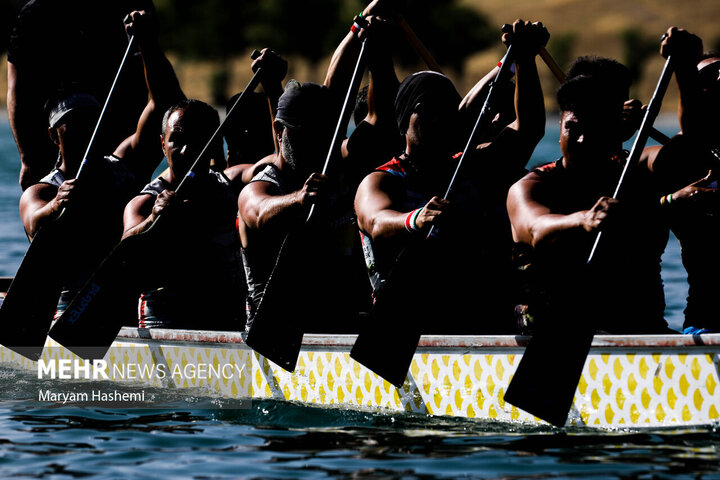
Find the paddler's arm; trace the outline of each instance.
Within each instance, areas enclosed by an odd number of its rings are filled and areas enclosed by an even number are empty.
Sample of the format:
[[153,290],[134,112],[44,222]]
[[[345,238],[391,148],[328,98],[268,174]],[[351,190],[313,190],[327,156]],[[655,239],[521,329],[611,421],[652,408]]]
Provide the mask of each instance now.
[[661,54],[665,57],[671,56],[672,67],[678,85],[679,97],[678,114],[681,130],[684,135],[691,136],[703,141],[706,134],[715,135],[707,130],[710,122],[706,121],[703,114],[706,107],[702,103],[700,96],[701,89],[697,67],[703,52],[703,43],[699,37],[687,31],[673,26],[667,30],[667,36],[661,41]]
[[[666,57],[671,55],[671,62],[679,90],[678,116],[682,133],[676,135],[661,147],[653,146],[644,148],[641,164],[646,163],[651,171],[661,194],[672,194],[672,200],[681,199],[699,187],[706,186],[703,182],[698,183],[698,177],[707,169],[711,168],[710,164],[706,163],[710,156],[691,153],[701,151],[709,138],[714,138],[715,134],[707,131],[712,122],[707,122],[704,111],[707,107],[702,105],[700,81],[697,66],[703,50],[702,40],[691,33],[676,27],[672,27],[667,30],[667,36],[661,41],[661,54]],[[669,212],[675,209],[667,208],[663,210]]]
[[513,25],[513,32],[503,34],[503,43],[512,43],[515,58],[516,82],[514,103],[516,119],[500,132],[498,136],[493,142],[492,148],[499,152],[506,158],[512,159],[519,167],[523,167],[527,164],[534,149],[544,135],[546,119],[544,99],[535,59],[539,52],[540,47],[544,47],[549,38],[549,34],[540,22],[533,23],[516,20]]
[[639,166],[647,165],[653,175],[653,179],[658,188],[660,206],[665,215],[683,215],[685,210],[676,208],[681,205],[689,204],[691,208],[702,208],[703,201],[714,202],[718,192],[715,171],[710,170],[701,178],[697,178],[699,169],[688,164],[688,152],[694,150],[685,135],[679,134],[671,138],[669,142],[662,146],[656,146],[646,147],[640,160]]
[[269,164],[274,162],[276,158],[276,154],[272,154],[263,158],[255,163],[239,164],[229,167],[223,171],[224,174],[229,180],[234,192],[237,194],[251,181],[253,177]]
[[252,182],[243,189],[238,198],[238,210],[241,224],[240,235],[243,247],[248,247],[248,231],[262,231],[270,230],[287,233],[291,229],[306,219],[311,205],[325,197],[328,190],[328,180],[326,176],[319,173],[312,173],[300,190],[284,195],[279,195],[276,187],[269,182],[259,181]]
[[74,184],[74,179],[65,181],[59,188],[48,184],[35,184],[24,191],[19,202],[20,215],[26,232],[31,241],[41,226],[55,219],[67,204],[68,199]]
[[252,62],[251,69],[254,73],[261,67],[264,73],[261,79],[261,85],[268,98],[273,118],[276,112],[279,98],[283,92],[282,81],[286,76],[288,68],[288,62],[275,52],[267,48],[261,49],[261,55]]
[[126,26],[129,32],[135,35],[143,60],[146,83],[149,94],[149,101],[141,115],[137,125],[136,132],[120,144],[113,155],[123,160],[139,180],[149,180],[152,173],[162,159],[162,151],[159,133],[164,112],[172,105],[186,98],[180,86],[172,66],[158,43],[156,20],[153,16],[145,12],[134,11],[129,16],[131,21]]
[[373,240],[406,239],[417,233],[427,233],[432,225],[436,223],[448,206],[450,202],[435,196],[422,208],[408,212],[397,210],[394,192],[396,188],[393,176],[380,172],[374,172],[367,176],[361,183],[357,190],[354,204],[360,230],[369,235]]
[[392,58],[389,53],[390,45],[387,39],[389,34],[389,24],[375,17],[369,17],[368,35],[373,35],[369,43],[370,51],[368,57],[369,83],[367,100],[368,112],[365,121],[373,125],[398,131],[394,116],[394,102],[399,85]]
[[[336,92],[340,98],[347,90],[350,83],[360,50],[361,43],[359,30],[353,32],[351,28],[353,20],[349,19],[348,28],[348,32],[336,49],[331,59],[324,83],[332,92]],[[396,5],[398,2],[391,0],[374,0],[367,5],[362,13],[363,18],[373,15],[383,16],[391,19],[396,11]],[[338,101],[342,101],[341,97]]]
[[47,127],[47,116],[43,112],[43,106],[37,91],[33,86],[36,81],[26,78],[28,75],[22,67],[8,61],[7,65],[8,73],[7,110],[9,122],[21,160],[21,168],[19,180],[21,188],[25,190],[36,182],[50,170],[57,153],[52,143],[45,134]]
[[352,32],[348,32],[332,56],[326,76],[323,84],[327,87],[339,97],[342,91],[347,89],[351,80],[353,71],[355,65],[360,51],[361,43],[357,35]]
[[599,230],[608,216],[609,211],[617,204],[617,200],[607,197],[601,197],[591,209],[578,211],[567,214],[554,213],[550,208],[538,200],[539,192],[542,188],[538,175],[534,172],[530,172],[510,188],[507,201],[507,208],[510,219],[513,238],[515,242],[528,244],[535,248],[551,244],[563,236],[569,234],[576,234],[584,232],[595,233]]
[[141,194],[133,198],[127,205],[124,212],[123,219],[124,230],[122,239],[142,233],[148,229],[155,221],[160,214],[175,202],[176,197],[174,191],[164,190],[161,194],[156,197],[148,194]]
[[[367,114],[363,120],[367,125],[363,128],[357,128],[350,137],[343,142],[342,151],[344,158],[350,158],[353,153],[360,152],[352,158],[353,164],[361,170],[372,169],[391,159],[393,151],[384,152],[379,148],[373,148],[368,146],[386,146],[392,138],[401,138],[397,126],[394,113],[394,102],[399,84],[390,51],[388,38],[390,23],[373,16],[368,16],[368,26],[360,30],[360,36],[367,35],[367,65],[369,73],[369,80],[367,96]],[[364,158],[369,152],[373,158]],[[361,145],[360,149],[355,147]]]
[[499,66],[496,66],[476,83],[470,91],[465,96],[462,100],[459,106],[459,111],[463,116],[466,119],[478,116],[488,92],[490,84],[496,77],[499,70]]
[[[380,143],[387,136],[393,135],[400,136],[395,119],[395,97],[400,84],[398,80],[390,51],[389,31],[391,25],[386,21],[374,16],[367,16],[367,26],[357,32],[361,38],[367,37],[367,55],[366,55],[369,78],[367,97],[367,114],[363,120],[372,126],[373,138],[362,139],[363,142],[372,142],[376,137]],[[347,141],[343,146],[343,155],[347,157]]]
[[[56,73],[48,71],[50,64],[43,64],[42,55],[51,54],[58,60],[65,58],[65,52],[57,52],[58,45],[48,45],[44,40],[41,45],[34,46],[40,39],[57,38],[58,44],[62,43],[63,35],[53,35],[73,28],[66,25],[52,32],[45,31],[48,24],[46,12],[53,5],[40,2],[22,2],[15,3],[19,7],[24,4],[13,21],[6,24],[13,29],[6,31],[7,65],[7,113],[10,127],[20,156],[21,166],[19,182],[23,191],[37,182],[52,169],[58,153],[56,148],[46,134],[48,123],[48,115],[43,106],[47,96],[46,89],[53,84]],[[39,72],[47,72],[50,78],[45,80]]]

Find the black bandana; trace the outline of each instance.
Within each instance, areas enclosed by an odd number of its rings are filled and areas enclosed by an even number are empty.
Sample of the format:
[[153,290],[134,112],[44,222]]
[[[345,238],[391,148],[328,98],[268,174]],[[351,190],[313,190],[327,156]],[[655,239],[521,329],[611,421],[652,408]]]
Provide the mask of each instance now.
[[458,106],[462,99],[449,78],[439,73],[430,71],[422,71],[409,76],[400,84],[395,101],[395,108],[396,118],[399,130],[403,135],[407,130],[410,118],[415,108],[418,103],[431,104],[442,104]]

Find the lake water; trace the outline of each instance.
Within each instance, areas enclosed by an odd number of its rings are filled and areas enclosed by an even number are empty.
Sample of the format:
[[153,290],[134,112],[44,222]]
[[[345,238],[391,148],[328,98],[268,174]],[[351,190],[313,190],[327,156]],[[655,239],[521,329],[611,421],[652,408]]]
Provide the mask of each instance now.
[[[415,479],[442,478],[574,478],[593,479],[616,478],[720,478],[718,443],[720,434],[713,428],[679,431],[629,432],[564,431],[548,427],[530,427],[463,420],[451,420],[404,414],[389,416],[335,409],[321,409],[271,401],[254,401],[247,409],[219,408],[209,399],[180,395],[151,410],[129,410],[65,407],[53,408],[37,401],[38,384],[30,375],[4,366],[0,370],[0,388],[4,392],[0,404],[0,477],[63,478],[97,477],[102,478],[392,478]],[[5,114],[0,117],[0,276],[12,276],[17,269],[28,246],[17,212],[19,162]],[[676,239],[671,240],[664,256],[663,271],[668,303],[667,318],[673,328],[680,328],[687,286]],[[552,120],[532,162],[543,163],[559,157],[557,122]],[[670,118],[658,124],[661,130],[671,135],[677,127]]]

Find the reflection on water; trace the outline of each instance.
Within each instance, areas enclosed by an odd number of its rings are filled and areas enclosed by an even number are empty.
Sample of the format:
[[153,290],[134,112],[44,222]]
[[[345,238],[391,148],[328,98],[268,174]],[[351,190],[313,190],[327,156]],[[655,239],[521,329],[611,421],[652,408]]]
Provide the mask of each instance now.
[[3,452],[0,467],[6,476],[88,476],[96,474],[123,478],[131,472],[134,479],[162,475],[186,478],[359,478],[572,478],[711,478],[718,474],[718,434],[715,430],[660,431],[647,433],[625,432],[562,431],[558,429],[402,415],[392,417],[334,409],[327,410],[270,401],[256,401],[250,410],[212,410],[192,407],[186,402],[170,403],[164,411],[108,411],[88,409],[44,409],[21,404],[4,406],[0,411],[0,442]]
[[[115,478],[234,478],[467,478],[720,478],[717,428],[600,431],[582,427],[560,429],[549,426],[437,417],[405,413],[381,414],[377,412],[313,407],[287,402],[259,400],[243,403],[241,408],[225,400],[193,395],[187,391],[145,388],[149,396],[162,394],[164,401],[146,409],[122,409],[62,406],[37,401],[39,387],[68,389],[68,382],[40,380],[32,373],[0,367],[0,386],[5,400],[0,404],[0,473],[3,478],[25,476],[54,478],[95,476]],[[137,387],[114,384],[112,388],[128,392]]]

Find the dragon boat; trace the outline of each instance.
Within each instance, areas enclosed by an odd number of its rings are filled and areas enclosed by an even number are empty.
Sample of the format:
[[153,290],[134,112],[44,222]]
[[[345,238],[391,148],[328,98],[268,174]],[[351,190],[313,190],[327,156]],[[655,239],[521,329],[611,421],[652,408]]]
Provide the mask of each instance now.
[[[295,372],[287,372],[248,347],[239,333],[189,330],[145,329],[124,327],[101,362],[92,366],[105,374],[100,380],[134,385],[200,391],[206,396],[241,399],[274,399],[330,408],[360,409],[391,414],[398,412],[533,424],[545,424],[541,420],[504,401],[504,394],[530,338],[519,336],[422,336],[404,384],[398,389],[352,359],[349,355],[355,335],[305,335]],[[596,335],[575,394],[567,425],[603,428],[646,428],[714,426],[720,418],[720,334],[696,335]],[[5,347],[0,347],[0,363],[49,376],[54,366],[63,365],[68,369],[81,365],[81,359],[49,338],[41,358],[36,363]]]

